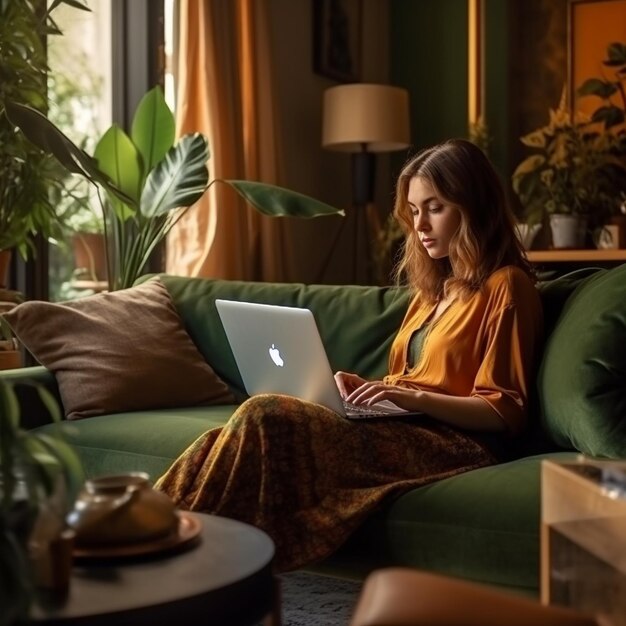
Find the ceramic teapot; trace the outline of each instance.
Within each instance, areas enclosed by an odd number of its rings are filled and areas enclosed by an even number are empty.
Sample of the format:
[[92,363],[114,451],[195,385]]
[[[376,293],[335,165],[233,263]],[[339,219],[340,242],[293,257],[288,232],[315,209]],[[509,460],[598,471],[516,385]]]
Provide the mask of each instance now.
[[74,508],[67,517],[67,523],[76,532],[76,545],[117,545],[156,540],[174,532],[179,524],[174,504],[168,496],[153,489],[150,484],[148,475],[141,472],[132,472],[127,474],[105,476],[87,480],[84,488],[77,498]]

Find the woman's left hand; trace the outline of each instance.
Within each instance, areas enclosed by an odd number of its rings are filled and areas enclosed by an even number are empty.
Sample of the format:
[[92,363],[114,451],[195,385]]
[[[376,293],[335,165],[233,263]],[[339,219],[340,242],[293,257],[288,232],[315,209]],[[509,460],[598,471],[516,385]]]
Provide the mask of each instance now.
[[356,405],[361,405],[369,406],[381,401],[386,400],[405,410],[425,413],[430,417],[455,427],[466,429],[497,432],[506,430],[506,424],[496,411],[485,401],[479,397],[465,396],[452,396],[420,389],[409,389],[398,386],[385,384],[381,381],[366,382],[350,393],[346,400]]

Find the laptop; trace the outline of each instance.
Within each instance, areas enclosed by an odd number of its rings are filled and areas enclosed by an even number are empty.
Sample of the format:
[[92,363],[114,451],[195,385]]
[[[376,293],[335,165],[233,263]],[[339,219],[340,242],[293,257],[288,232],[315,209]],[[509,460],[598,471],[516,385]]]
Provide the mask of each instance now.
[[393,416],[404,417],[422,414],[405,411],[387,400],[368,407],[349,405],[343,401],[338,390],[312,311],[302,308],[216,299],[215,304],[247,392],[250,396],[262,393],[273,393],[289,395],[320,404],[349,419],[367,419]]

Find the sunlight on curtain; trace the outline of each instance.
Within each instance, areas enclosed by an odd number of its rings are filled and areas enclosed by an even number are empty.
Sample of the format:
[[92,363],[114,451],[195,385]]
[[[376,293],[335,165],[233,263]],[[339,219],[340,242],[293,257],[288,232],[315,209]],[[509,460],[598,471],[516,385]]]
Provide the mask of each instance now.
[[[179,40],[177,75],[177,130],[179,134],[198,131],[208,136],[211,154],[209,164],[210,178],[241,178],[279,184],[279,164],[268,36],[266,0],[235,0],[231,2],[181,0],[178,4]],[[215,184],[183,218],[169,237],[167,251],[167,271],[174,274],[248,280],[286,280],[289,264],[285,258],[288,252],[282,220],[265,217],[245,205],[233,191],[224,185]]]

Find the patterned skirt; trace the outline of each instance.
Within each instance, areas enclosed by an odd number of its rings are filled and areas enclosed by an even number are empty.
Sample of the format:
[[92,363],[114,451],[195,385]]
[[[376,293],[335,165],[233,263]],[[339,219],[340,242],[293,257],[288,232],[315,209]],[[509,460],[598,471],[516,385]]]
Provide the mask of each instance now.
[[350,421],[319,405],[280,395],[257,395],[240,406],[225,426],[207,431],[194,442],[156,483],[156,487],[169,495],[181,509],[210,513],[240,520],[262,529],[270,535],[276,546],[275,569],[280,572],[295,569],[321,560],[334,552],[365,519],[384,502],[416,487],[497,462],[495,456],[469,435],[430,419],[410,418],[361,421]]

